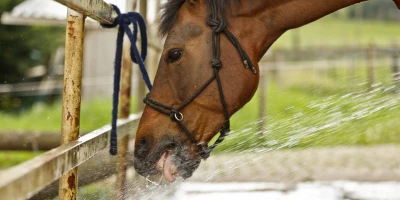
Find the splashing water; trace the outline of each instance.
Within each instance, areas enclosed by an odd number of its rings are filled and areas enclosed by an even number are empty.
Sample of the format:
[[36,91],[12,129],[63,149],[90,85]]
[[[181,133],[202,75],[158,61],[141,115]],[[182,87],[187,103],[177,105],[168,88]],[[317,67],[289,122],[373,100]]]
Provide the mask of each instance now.
[[[271,169],[268,173],[277,176],[277,181],[284,180],[290,180],[290,182],[300,182],[306,180],[293,175],[288,177],[279,170],[285,171],[289,174],[300,173],[301,169],[296,168],[310,161],[313,154],[301,153],[301,158],[286,157],[280,162],[291,166],[278,166],[274,167],[259,165],[266,159],[264,153],[276,150],[287,149],[295,147],[315,147],[386,143],[390,141],[400,141],[400,136],[396,130],[400,130],[400,126],[395,114],[400,110],[400,96],[393,92],[398,88],[378,83],[367,89],[331,95],[309,101],[303,105],[289,104],[276,114],[248,122],[240,128],[232,131],[225,141],[216,149],[217,151],[214,155],[218,156],[221,152],[234,155],[228,159],[218,159],[214,160],[212,155],[208,161],[202,163],[200,168],[213,170],[199,171],[195,172],[192,179],[207,183],[225,181],[226,177],[247,176],[247,180],[257,180],[256,174],[266,173],[264,168]],[[182,179],[173,184],[169,184],[161,177],[147,177],[141,181],[135,180],[133,185],[128,186],[129,190],[128,199],[174,199],[179,197],[182,185]],[[351,158],[346,158],[348,163],[352,162]],[[361,164],[362,167],[368,167],[368,164]],[[285,151],[277,151],[285,155]],[[251,160],[248,155],[252,155]],[[250,170],[249,166],[254,166]]]
[[[389,124],[397,124],[392,112],[390,116],[386,114],[399,108],[400,95],[391,94],[389,95],[383,93],[389,93],[394,90],[394,86],[383,86],[379,84],[375,84],[372,90],[365,90],[349,93],[342,95],[332,95],[323,99],[312,101],[307,105],[302,108],[291,106],[287,107],[285,111],[293,112],[292,116],[287,119],[280,119],[275,116],[268,116],[266,124],[261,131],[258,127],[265,122],[265,117],[247,124],[240,129],[231,133],[226,142],[221,144],[222,151],[246,152],[260,152],[293,147],[307,147],[358,144],[367,144],[375,142],[373,137],[370,133],[374,128],[378,132],[374,135],[379,135],[381,131],[379,127]],[[372,127],[367,122],[374,122],[376,127]]]

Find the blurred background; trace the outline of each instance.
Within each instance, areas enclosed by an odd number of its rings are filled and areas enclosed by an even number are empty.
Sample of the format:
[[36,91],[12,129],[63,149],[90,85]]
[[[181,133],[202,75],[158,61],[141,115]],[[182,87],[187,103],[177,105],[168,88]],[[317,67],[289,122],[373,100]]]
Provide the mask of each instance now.
[[[261,79],[258,91],[250,103],[235,115],[232,120],[233,133],[217,149],[219,158],[231,160],[226,154],[240,154],[238,160],[248,165],[221,168],[214,165],[212,160],[200,167],[200,171],[193,176],[192,181],[274,181],[285,180],[291,182],[310,180],[318,180],[317,172],[321,173],[330,165],[329,161],[313,171],[306,173],[301,167],[282,172],[274,168],[263,178],[246,180],[231,174],[236,174],[238,169],[250,169],[259,156],[247,162],[243,153],[268,153],[272,150],[285,153],[277,155],[284,163],[284,155],[292,155],[290,167],[300,165],[305,159],[314,157],[313,149],[323,149],[321,156],[329,157],[338,147],[338,167],[345,165],[342,156],[348,151],[357,154],[361,152],[397,152],[400,139],[399,105],[400,75],[400,12],[391,0],[372,0],[339,11],[308,25],[286,32],[271,48],[260,62]],[[61,91],[63,74],[66,7],[50,0],[0,0],[0,31],[0,171],[13,166],[59,145],[61,118]],[[103,29],[94,21],[87,18],[86,23],[82,92],[81,135],[109,123],[111,119],[112,78],[115,47],[116,30]],[[142,1],[107,1],[116,4],[123,10],[134,10],[146,15],[149,28],[150,51],[146,64],[152,79],[156,70],[162,43],[157,31],[161,0]],[[378,165],[379,170],[396,171],[396,175],[390,174],[380,174],[362,179],[363,174],[343,176],[344,179],[387,181],[389,177],[400,180],[400,162],[398,157],[389,157],[390,169]],[[131,113],[140,112],[143,107],[142,100],[146,90],[139,76],[138,69],[134,66]],[[102,199],[93,187],[80,193],[82,198]],[[376,166],[361,154],[359,160],[367,160],[364,164],[350,165],[356,171],[366,166]],[[305,157],[296,161],[299,152]],[[206,175],[213,178],[209,180],[202,180]],[[102,189],[100,196],[107,196]],[[248,177],[244,171],[242,177]]]

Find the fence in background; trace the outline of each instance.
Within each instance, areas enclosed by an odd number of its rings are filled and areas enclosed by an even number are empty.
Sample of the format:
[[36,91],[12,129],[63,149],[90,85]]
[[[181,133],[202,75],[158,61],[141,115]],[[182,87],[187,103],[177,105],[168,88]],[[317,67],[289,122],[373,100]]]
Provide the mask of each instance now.
[[[338,75],[341,70],[345,72],[346,79],[355,83],[358,81],[366,85],[366,89],[371,89],[378,83],[377,70],[384,71],[388,77],[391,77],[391,83],[396,92],[400,89],[400,46],[395,44],[389,47],[379,46],[371,44],[368,48],[362,47],[326,47],[286,50],[275,49],[265,56],[259,63],[260,69],[259,100],[259,119],[266,120],[267,89],[267,85],[270,81],[274,81],[278,86],[284,86],[290,79],[290,74],[296,74],[296,76],[304,75],[306,76],[298,79],[308,80],[313,79],[313,76],[317,76],[321,79],[326,79],[331,78],[339,80]],[[363,72],[362,80],[353,80],[356,76],[356,72]],[[262,131],[264,123],[260,123],[260,128]],[[390,82],[388,79],[386,82]]]
[[[0,194],[2,199],[28,199],[59,178],[59,199],[76,199],[76,193],[78,182],[77,172],[78,166],[85,162],[107,146],[109,141],[110,126],[103,127],[85,135],[79,138],[80,111],[82,82],[82,65],[85,18],[88,16],[102,23],[110,24],[113,20],[113,8],[108,4],[100,0],[87,1],[73,0],[56,0],[60,3],[68,7],[66,30],[66,39],[64,72],[62,116],[62,127],[61,146],[58,147],[21,164],[1,172]],[[140,115],[129,115],[130,102],[131,80],[132,72],[130,59],[126,59],[127,54],[129,58],[129,51],[124,51],[121,80],[120,107],[120,118],[117,129],[119,138],[118,165],[117,187],[119,192],[118,197],[123,199],[125,195],[126,163],[126,158],[129,136],[128,134],[135,132],[137,124]]]
[[285,76],[285,72],[296,70],[317,70],[321,71],[329,69],[331,74],[335,76],[337,68],[347,68],[348,77],[354,76],[354,70],[357,68],[365,68],[367,86],[371,87],[376,81],[376,67],[389,67],[391,76],[395,85],[400,85],[400,61],[399,63],[400,49],[396,44],[391,47],[379,47],[375,45],[371,45],[367,48],[351,47],[339,47],[335,48],[331,47],[327,48],[309,48],[302,50],[275,50],[269,55],[264,57],[260,63],[260,70],[269,73],[270,77],[277,80],[279,85],[280,80]]

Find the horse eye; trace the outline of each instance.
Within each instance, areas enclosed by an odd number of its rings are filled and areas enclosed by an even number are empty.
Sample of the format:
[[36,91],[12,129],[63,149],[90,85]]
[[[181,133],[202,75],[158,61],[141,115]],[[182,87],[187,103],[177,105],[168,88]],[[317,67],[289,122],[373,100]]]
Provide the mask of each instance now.
[[173,50],[169,52],[168,55],[168,59],[169,63],[172,63],[176,61],[180,58],[182,54],[182,50]]

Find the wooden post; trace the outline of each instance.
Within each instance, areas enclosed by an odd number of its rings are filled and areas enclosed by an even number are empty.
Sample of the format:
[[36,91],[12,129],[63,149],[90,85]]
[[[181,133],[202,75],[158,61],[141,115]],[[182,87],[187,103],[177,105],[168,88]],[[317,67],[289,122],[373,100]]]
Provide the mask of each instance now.
[[283,52],[279,51],[277,53],[277,61],[276,59],[277,65],[277,80],[278,86],[282,86],[283,84],[282,76],[285,59],[285,56]]
[[267,81],[265,80],[266,75],[260,71],[260,75],[259,88],[259,122],[258,131],[261,136],[264,132],[264,127],[266,119],[266,88]]
[[[137,102],[136,111],[139,112],[143,111],[144,105],[142,101],[141,101],[144,97],[146,89],[146,85],[145,84],[143,80],[142,82],[142,78],[140,73],[138,73],[138,89],[137,98],[139,99]],[[143,17],[146,24],[148,24],[147,17],[147,1],[145,0],[141,0],[139,1],[140,3],[139,10],[140,13]],[[149,64],[149,60],[151,59],[146,59],[145,64],[147,67]]]
[[[81,95],[82,75],[83,46],[84,36],[84,24],[85,16],[69,8],[68,9],[67,18],[66,33],[65,54],[64,77],[62,112],[62,133],[61,144],[65,144],[71,141],[75,141],[79,138],[80,116]],[[63,175],[59,181],[59,199],[64,200],[76,200],[76,188],[78,184],[77,167],[76,167]]]
[[[130,45],[128,44],[124,45],[123,52],[122,64],[121,73],[121,88],[119,96],[120,101],[119,104],[120,105],[119,112],[119,119],[128,119],[130,111],[131,89],[132,66],[132,62],[130,56]],[[125,199],[126,193],[126,179],[127,161],[127,157],[126,157],[128,149],[129,134],[118,141],[118,162],[117,166],[118,172],[117,177],[117,181],[118,199]]]
[[[161,52],[161,51],[155,48],[152,48],[151,51],[152,52],[151,57],[152,64],[149,66],[149,70],[151,68],[152,73],[152,77],[153,81],[157,72],[159,60]],[[161,0],[156,0],[155,12],[156,14],[155,23],[157,26],[158,27],[160,23],[160,14],[161,4]],[[158,43],[159,44],[161,44],[161,40],[158,36],[157,32],[153,33],[149,33],[149,35],[151,34],[154,41]],[[153,29],[152,31],[154,31]]]
[[274,79],[278,86],[281,86],[281,68],[283,67],[284,63],[284,56],[282,52],[278,50],[275,50],[273,53],[273,64],[274,62],[273,69],[271,71],[272,78]]
[[[131,103],[130,105],[131,99],[132,75],[132,61],[130,55],[130,47],[132,44],[126,40],[123,49],[122,61],[121,76],[121,88],[119,96],[120,101],[119,104],[119,119],[125,119],[129,118]],[[128,155],[128,146],[130,137],[128,135],[118,140],[118,152],[117,175],[117,186],[118,194],[117,198],[123,200],[126,196],[126,181],[128,162],[127,153]],[[136,10],[137,0],[127,0],[126,5],[127,11]]]
[[372,43],[369,47],[368,52],[368,56],[367,73],[368,79],[367,81],[369,89],[371,89],[373,84],[374,84],[375,80],[374,66],[375,64],[375,45],[373,44]]

